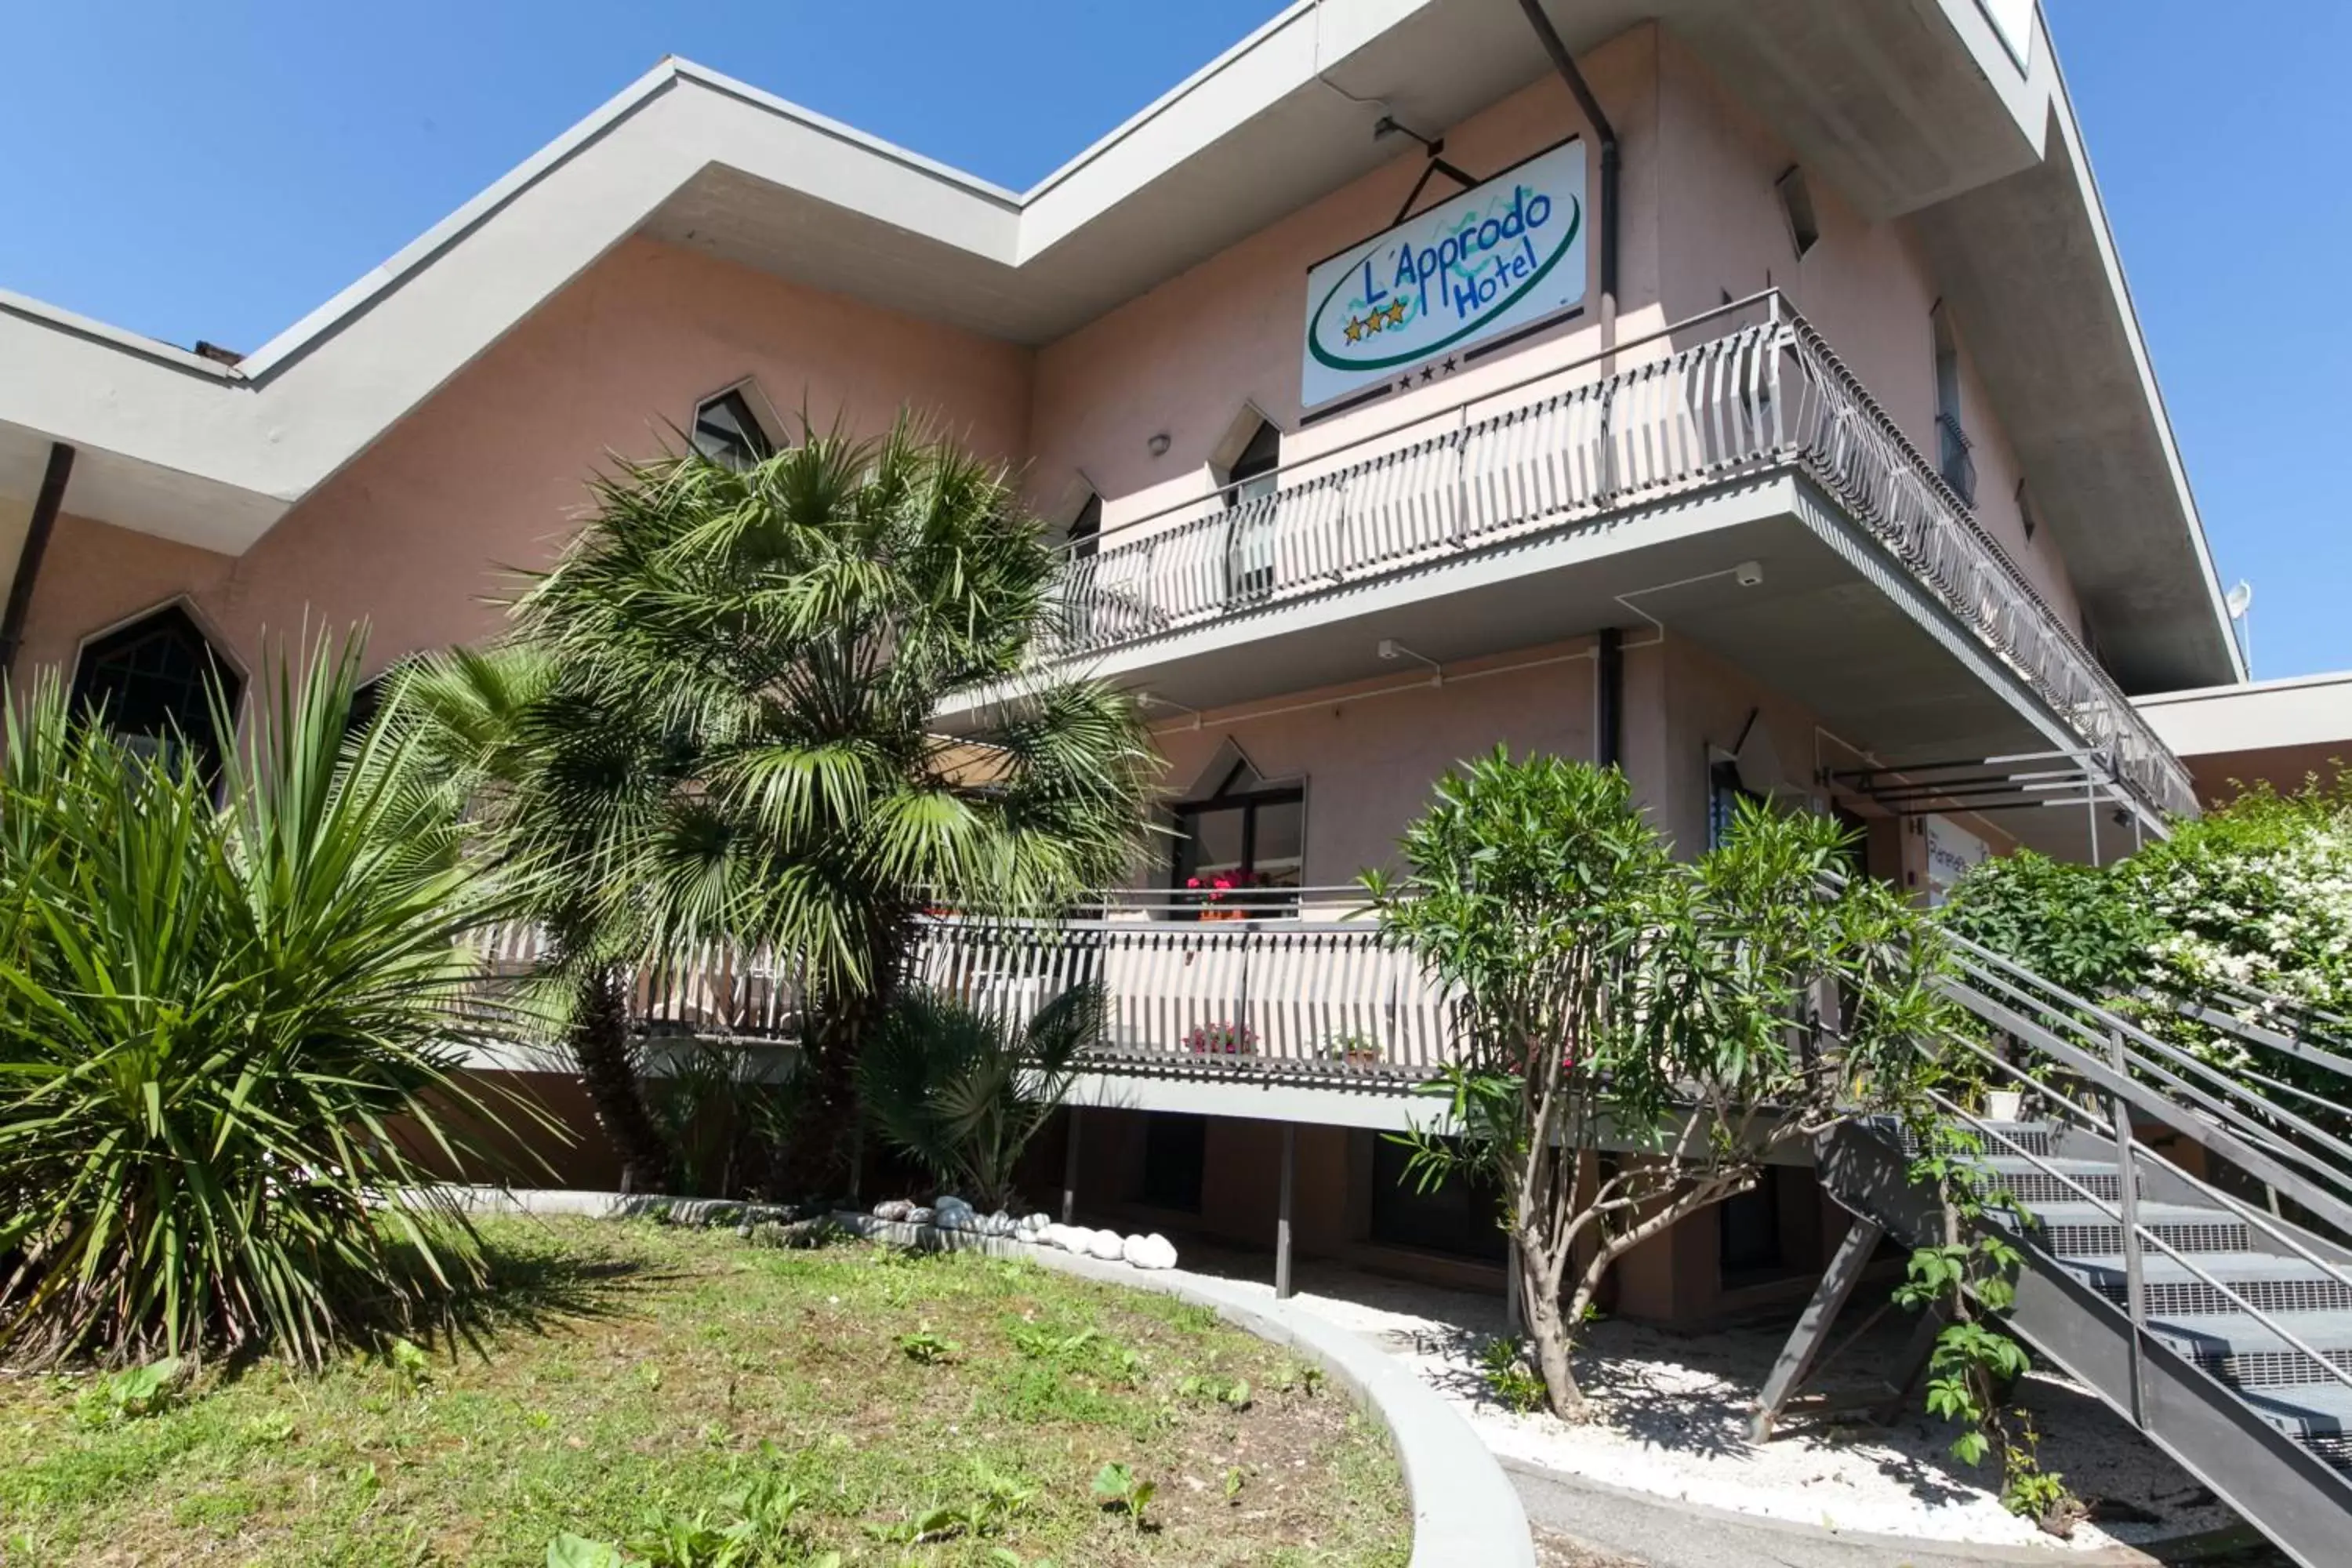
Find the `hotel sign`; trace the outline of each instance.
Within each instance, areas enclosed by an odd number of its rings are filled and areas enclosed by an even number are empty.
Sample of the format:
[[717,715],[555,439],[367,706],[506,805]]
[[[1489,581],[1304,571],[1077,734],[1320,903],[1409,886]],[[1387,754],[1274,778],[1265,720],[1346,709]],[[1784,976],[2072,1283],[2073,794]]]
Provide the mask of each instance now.
[[1301,403],[1311,407],[1576,306],[1586,287],[1585,158],[1582,142],[1572,139],[1313,267],[1308,272]]

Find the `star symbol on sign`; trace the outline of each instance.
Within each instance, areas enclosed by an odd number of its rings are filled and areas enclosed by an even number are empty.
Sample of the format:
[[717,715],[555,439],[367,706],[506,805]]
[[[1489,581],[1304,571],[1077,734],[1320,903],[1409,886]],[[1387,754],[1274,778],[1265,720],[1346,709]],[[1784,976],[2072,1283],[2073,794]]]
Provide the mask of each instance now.
[[1432,367],[1425,365],[1421,370],[1421,378],[1423,383],[1427,383],[1433,377],[1434,372]]
[[1448,374],[1452,374],[1456,368],[1456,362],[1454,356],[1448,356],[1443,363],[1443,369]]
[[1404,301],[1401,299],[1392,302],[1388,308],[1386,313],[1388,320],[1387,324],[1391,327],[1401,327],[1404,324],[1406,306]]
[[1368,333],[1377,333],[1383,330],[1385,323],[1385,311],[1375,310],[1368,314],[1364,321],[1365,327]]
[[1360,341],[1364,334],[1364,323],[1359,319],[1351,317],[1347,323],[1344,331],[1347,341],[1353,342]]

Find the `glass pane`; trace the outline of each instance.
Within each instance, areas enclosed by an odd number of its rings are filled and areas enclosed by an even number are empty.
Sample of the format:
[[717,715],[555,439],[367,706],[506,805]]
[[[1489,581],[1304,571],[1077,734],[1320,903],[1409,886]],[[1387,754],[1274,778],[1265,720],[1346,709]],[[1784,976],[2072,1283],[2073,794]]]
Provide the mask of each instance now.
[[1261,805],[1257,809],[1255,855],[1253,868],[1257,883],[1264,886],[1299,887],[1303,858],[1303,802]]
[[1199,812],[1192,816],[1193,846],[1191,871],[1202,879],[1204,886],[1213,875],[1235,873],[1244,869],[1244,810],[1238,807]]

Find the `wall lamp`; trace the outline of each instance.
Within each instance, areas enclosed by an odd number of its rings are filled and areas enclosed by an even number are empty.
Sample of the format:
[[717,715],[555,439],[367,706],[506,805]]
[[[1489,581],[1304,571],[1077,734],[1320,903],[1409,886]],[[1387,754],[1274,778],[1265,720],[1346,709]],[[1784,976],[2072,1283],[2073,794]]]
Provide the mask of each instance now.
[[1150,456],[1156,458],[1163,456],[1170,450],[1171,443],[1170,435],[1165,432],[1152,434],[1147,440],[1147,448]]

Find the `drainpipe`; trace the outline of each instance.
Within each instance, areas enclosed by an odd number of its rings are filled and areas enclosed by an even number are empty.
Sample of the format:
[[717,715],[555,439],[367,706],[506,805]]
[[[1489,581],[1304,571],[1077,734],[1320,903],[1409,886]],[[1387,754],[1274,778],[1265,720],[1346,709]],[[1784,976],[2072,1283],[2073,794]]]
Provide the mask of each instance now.
[[0,675],[10,674],[22,642],[36,582],[62,503],[77,450],[62,442],[53,442],[4,610],[0,612]]
[[1613,348],[1618,292],[1620,146],[1612,126],[1538,0],[1520,0],[1520,5],[1555,68],[1568,87],[1600,145],[1600,184],[1599,217],[1601,315],[1603,353]]
[[1604,627],[1600,631],[1596,660],[1598,678],[1596,724],[1599,765],[1605,769],[1622,763],[1622,721],[1623,689],[1622,633],[1618,627]]

